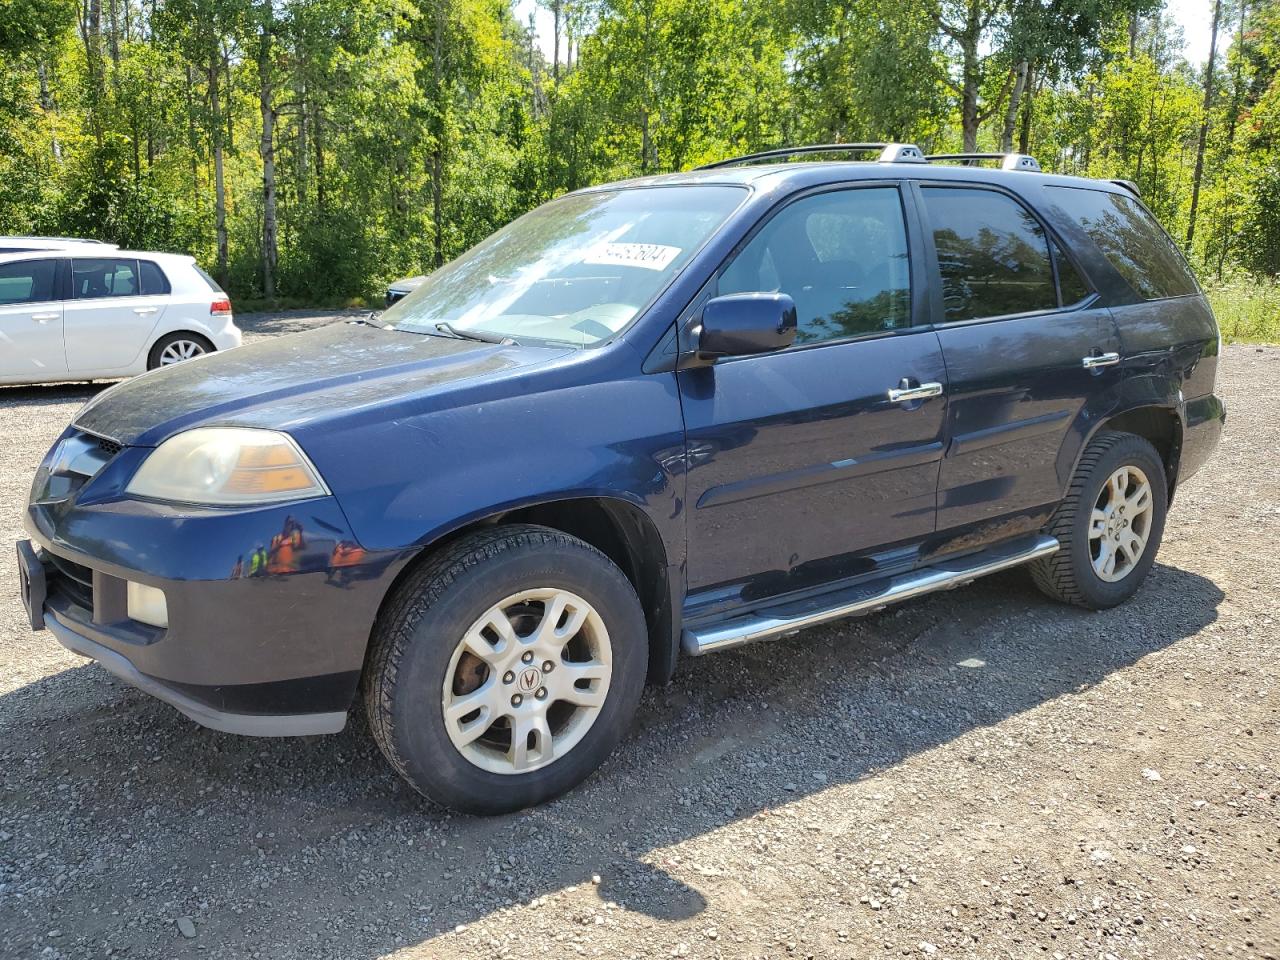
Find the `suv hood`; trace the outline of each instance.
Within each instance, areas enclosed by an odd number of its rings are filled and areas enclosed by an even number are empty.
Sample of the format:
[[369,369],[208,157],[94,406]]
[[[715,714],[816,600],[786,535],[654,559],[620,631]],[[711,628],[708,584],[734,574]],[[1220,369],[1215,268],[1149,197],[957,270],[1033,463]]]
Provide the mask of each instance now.
[[505,345],[402,332],[351,321],[260,342],[153,371],[103,391],[82,409],[73,422],[78,429],[128,445],[153,446],[175,433],[208,423],[286,429],[329,416],[438,392],[460,382],[493,378],[510,370],[565,355],[570,349]]

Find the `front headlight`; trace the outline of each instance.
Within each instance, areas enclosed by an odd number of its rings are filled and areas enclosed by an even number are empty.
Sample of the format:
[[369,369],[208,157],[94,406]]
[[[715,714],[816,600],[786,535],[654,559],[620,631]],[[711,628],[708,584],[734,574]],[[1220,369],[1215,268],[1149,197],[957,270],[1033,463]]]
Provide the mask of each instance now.
[[177,502],[212,505],[249,505],[274,503],[327,495],[329,490],[299,447],[287,434],[255,428],[210,427],[194,429],[169,438],[150,454],[128,484],[126,492],[137,496]]

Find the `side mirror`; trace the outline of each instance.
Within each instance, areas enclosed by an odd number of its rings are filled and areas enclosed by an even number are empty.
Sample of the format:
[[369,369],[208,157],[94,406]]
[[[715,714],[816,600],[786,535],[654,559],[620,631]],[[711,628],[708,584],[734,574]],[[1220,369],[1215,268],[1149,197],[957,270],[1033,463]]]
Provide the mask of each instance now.
[[740,293],[713,298],[704,305],[700,327],[697,332],[696,354],[698,359],[705,362],[723,357],[744,356],[778,351],[793,344],[797,331],[797,311],[792,297],[782,293]]

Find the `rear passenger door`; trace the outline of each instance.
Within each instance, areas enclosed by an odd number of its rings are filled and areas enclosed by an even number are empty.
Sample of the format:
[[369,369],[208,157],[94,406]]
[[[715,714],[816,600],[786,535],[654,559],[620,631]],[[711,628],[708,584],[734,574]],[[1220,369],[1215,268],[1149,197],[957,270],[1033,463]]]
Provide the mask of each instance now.
[[137,259],[120,257],[77,257],[72,260],[71,296],[66,305],[65,324],[66,355],[70,372],[74,374],[107,374],[126,371],[144,362],[143,352],[165,308],[165,285],[156,265],[145,260],[146,271]]
[[1042,527],[1067,485],[1088,424],[1115,407],[1120,387],[1119,339],[1113,319],[1055,237],[1024,202],[1010,193],[986,186],[924,183],[917,185],[931,246],[934,296],[932,310],[948,371],[949,395],[948,445],[940,473],[938,512],[939,549],[972,548]]

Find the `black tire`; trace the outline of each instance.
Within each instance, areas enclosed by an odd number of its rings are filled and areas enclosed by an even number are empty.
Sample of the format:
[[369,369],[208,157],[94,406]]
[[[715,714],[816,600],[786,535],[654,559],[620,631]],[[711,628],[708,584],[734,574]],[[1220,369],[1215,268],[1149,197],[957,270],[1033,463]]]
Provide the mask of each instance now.
[[[1095,610],[1113,607],[1127,600],[1138,590],[1150,569],[1160,546],[1167,510],[1167,483],[1164,465],[1155,448],[1143,438],[1129,433],[1107,432],[1098,436],[1089,444],[1081,458],[1067,496],[1055,511],[1046,532],[1058,539],[1061,546],[1057,552],[1032,564],[1031,571],[1035,583],[1042,592],[1062,602]],[[1089,532],[1091,514],[1110,476],[1125,465],[1138,467],[1146,476],[1152,491],[1153,510],[1146,544],[1139,559],[1122,579],[1111,583],[1099,577],[1093,565]]]
[[[551,799],[582,782],[609,756],[630,724],[643,689],[648,658],[646,624],[641,606],[630,582],[604,554],[580,540],[550,528],[523,524],[498,526],[472,533],[445,547],[412,572],[386,606],[375,625],[363,680],[364,701],[371,733],[387,760],[416,791],[438,803],[466,813],[497,814],[518,810]],[[607,628],[612,654],[612,674],[603,707],[581,740],[564,755],[528,773],[496,773],[468,761],[450,739],[443,715],[442,691],[453,653],[469,627],[492,605],[520,591],[541,587],[569,590],[593,606]]]
[[152,370],[161,366],[161,357],[165,349],[171,345],[180,341],[188,341],[201,345],[204,354],[215,352],[215,348],[211,341],[202,335],[194,332],[178,331],[162,336],[153,346],[148,354],[147,369]]

